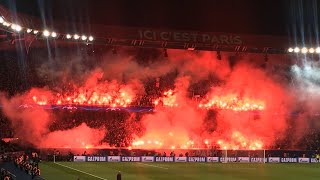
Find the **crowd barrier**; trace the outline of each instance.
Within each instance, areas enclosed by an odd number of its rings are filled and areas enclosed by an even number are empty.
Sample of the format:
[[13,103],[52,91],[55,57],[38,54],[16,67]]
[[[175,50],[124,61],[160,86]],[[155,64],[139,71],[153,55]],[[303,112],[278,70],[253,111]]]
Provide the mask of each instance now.
[[320,163],[318,162],[320,161],[315,158],[290,158],[272,157],[264,158],[258,157],[260,158],[248,157],[165,157],[143,156],[139,157],[109,156],[74,156],[73,160],[75,161],[73,162],[206,162],[210,163],[229,162],[255,163]]

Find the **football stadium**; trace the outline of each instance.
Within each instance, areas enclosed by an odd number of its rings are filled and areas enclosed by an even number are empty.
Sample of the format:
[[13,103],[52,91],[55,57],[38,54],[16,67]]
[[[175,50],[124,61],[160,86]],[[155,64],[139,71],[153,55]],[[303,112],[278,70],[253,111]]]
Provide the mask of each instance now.
[[318,1],[298,1],[294,0],[274,2],[266,1],[185,1],[142,1],[37,0],[21,1],[5,0],[0,3],[0,180],[73,180],[97,179],[106,180],[123,180],[224,179],[228,180],[253,179],[271,180],[276,179],[288,179],[308,180],[320,178],[320,58]]

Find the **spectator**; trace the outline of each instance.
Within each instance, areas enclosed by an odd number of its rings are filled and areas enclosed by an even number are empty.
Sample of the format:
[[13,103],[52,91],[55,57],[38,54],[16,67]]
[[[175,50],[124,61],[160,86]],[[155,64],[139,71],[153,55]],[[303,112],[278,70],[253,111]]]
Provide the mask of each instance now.
[[117,175],[117,180],[121,180],[122,178],[121,172],[119,171]]

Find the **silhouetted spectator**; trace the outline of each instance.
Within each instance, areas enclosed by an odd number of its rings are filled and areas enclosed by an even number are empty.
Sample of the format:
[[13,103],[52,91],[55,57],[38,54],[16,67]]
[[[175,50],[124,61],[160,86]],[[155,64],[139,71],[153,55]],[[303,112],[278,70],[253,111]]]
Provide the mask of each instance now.
[[117,180],[121,180],[122,178],[120,170],[117,175]]

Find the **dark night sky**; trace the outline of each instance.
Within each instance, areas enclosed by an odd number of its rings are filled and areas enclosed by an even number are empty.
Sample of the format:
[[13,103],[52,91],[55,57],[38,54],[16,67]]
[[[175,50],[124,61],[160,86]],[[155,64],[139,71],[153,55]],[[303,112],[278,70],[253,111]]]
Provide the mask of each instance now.
[[[298,33],[307,31],[311,33],[317,31],[317,13],[318,9],[316,0],[305,1],[301,0],[207,0],[209,1],[201,0],[165,0],[161,1],[147,0],[117,0],[119,1],[100,0],[6,0],[3,4],[20,12],[40,17],[44,13],[47,20],[62,20],[70,22],[80,22],[86,25],[91,23],[98,24],[143,27],[166,28],[172,29],[227,32],[237,33],[256,34],[286,35],[296,32]],[[305,27],[306,29],[302,29],[299,27]]]

